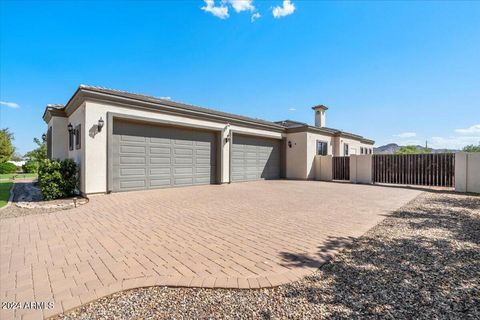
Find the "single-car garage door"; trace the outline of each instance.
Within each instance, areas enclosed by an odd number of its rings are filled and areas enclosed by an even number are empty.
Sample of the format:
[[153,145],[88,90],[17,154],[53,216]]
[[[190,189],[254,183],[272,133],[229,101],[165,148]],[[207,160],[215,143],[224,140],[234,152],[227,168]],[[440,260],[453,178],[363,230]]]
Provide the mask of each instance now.
[[194,185],[216,183],[216,136],[214,132],[156,125],[139,122],[133,122],[115,119],[113,126],[112,147],[111,154],[112,172],[111,187],[112,191],[122,191],[148,189],[165,187]]
[[232,155],[232,174],[231,172],[232,181],[246,181],[264,179],[280,179],[280,140],[245,135],[233,134]]

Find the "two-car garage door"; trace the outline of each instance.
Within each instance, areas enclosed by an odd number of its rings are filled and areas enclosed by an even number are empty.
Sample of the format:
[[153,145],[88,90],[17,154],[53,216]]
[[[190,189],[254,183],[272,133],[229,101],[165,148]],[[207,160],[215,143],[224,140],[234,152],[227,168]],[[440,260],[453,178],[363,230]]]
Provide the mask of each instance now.
[[[113,133],[109,142],[110,172],[110,190],[115,192],[123,191],[206,184],[218,183],[217,170],[217,147],[218,133],[210,131],[159,125],[149,123],[114,119],[113,124]],[[231,157],[231,182],[265,179],[280,179],[280,140],[237,134],[233,134]]]
[[166,187],[216,183],[216,142],[217,136],[215,132],[156,125],[137,122],[115,120],[113,125],[112,148],[111,152],[112,162],[112,173],[111,187],[112,191],[122,191],[148,189]]

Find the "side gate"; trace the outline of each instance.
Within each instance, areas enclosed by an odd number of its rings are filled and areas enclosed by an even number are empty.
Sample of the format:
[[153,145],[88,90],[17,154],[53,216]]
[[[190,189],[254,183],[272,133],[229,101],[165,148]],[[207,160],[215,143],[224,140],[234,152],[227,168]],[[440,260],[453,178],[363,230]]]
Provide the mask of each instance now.
[[348,156],[335,156],[333,157],[332,158],[332,179],[335,180],[350,180],[350,157]]

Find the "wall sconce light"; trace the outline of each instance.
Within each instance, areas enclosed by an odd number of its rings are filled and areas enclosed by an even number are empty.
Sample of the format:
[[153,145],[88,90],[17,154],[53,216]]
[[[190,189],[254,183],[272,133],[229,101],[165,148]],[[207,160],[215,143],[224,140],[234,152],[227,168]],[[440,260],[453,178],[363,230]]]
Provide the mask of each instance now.
[[69,133],[71,133],[73,131],[73,127],[71,123],[69,123],[67,127]]
[[97,129],[98,127],[98,132],[102,132],[101,131],[104,125],[104,119],[103,121],[102,117],[98,120]]
[[42,135],[42,138],[43,142],[46,142],[47,138],[47,136],[44,132]]
[[225,139],[225,143],[229,143],[227,142],[231,141],[231,133],[229,133]]
[[290,141],[288,141],[288,147],[291,148],[292,148],[292,142]]

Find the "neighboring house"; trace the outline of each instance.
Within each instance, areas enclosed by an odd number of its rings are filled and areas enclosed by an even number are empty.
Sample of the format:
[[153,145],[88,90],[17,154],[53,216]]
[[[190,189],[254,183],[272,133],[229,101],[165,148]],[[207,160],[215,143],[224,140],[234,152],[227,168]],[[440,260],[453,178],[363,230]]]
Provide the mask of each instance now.
[[47,139],[48,154],[50,158],[73,158],[80,166],[80,191],[87,194],[147,189],[163,187],[232,182],[262,179],[314,179],[313,163],[316,154],[341,155],[372,153],[374,141],[349,133],[325,127],[325,112],[327,108],[323,106],[313,107],[315,114],[315,126],[289,120],[277,122],[271,122],[227,113],[143,95],[96,87],[81,85],[66,105],[48,105],[43,116],[44,121],[48,124]]
[[11,163],[18,167],[24,166],[23,165],[27,162],[23,160],[21,161],[14,161],[10,160],[6,162]]

